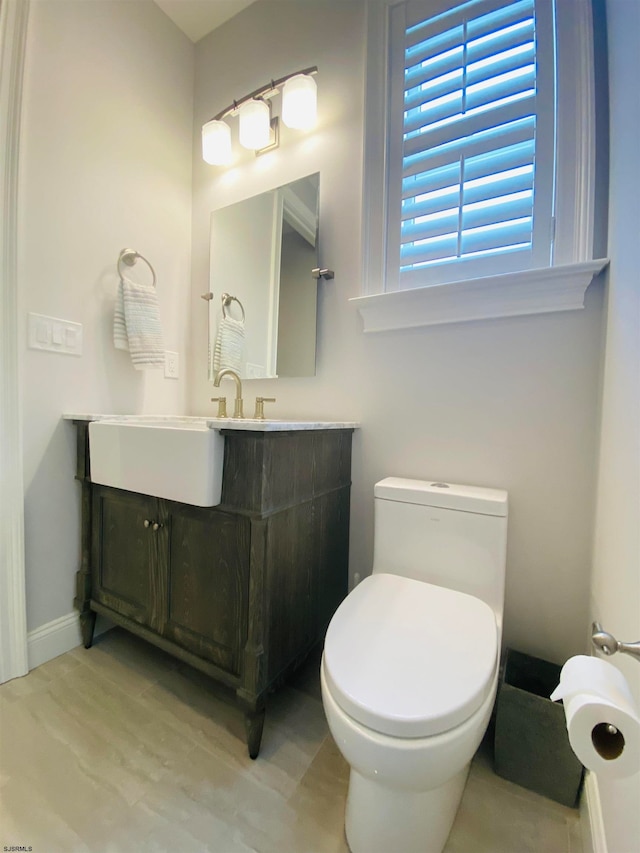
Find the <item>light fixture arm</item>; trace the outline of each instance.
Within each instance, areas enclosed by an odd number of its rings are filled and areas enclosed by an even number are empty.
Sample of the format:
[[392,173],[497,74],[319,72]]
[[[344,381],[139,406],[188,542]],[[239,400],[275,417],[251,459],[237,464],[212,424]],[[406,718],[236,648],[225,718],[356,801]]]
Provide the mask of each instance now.
[[245,103],[251,100],[257,99],[261,99],[275,95],[282,86],[290,79],[295,76],[302,75],[313,75],[319,73],[316,65],[285,76],[276,80],[272,79],[269,83],[262,86],[245,96],[238,101],[234,100],[230,105],[215,115],[210,121],[219,121],[230,115],[236,115],[240,107]]

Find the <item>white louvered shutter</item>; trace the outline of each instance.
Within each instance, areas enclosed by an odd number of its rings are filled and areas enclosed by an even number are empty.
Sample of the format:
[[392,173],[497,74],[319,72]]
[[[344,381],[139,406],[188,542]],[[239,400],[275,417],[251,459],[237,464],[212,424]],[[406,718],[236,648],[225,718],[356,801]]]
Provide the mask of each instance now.
[[426,2],[415,0],[398,7],[392,15],[392,39],[400,47],[392,57],[391,116],[389,210],[390,239],[387,274],[392,287],[403,289],[550,264],[554,161],[554,91],[553,18],[551,0],[476,0],[425,18]]

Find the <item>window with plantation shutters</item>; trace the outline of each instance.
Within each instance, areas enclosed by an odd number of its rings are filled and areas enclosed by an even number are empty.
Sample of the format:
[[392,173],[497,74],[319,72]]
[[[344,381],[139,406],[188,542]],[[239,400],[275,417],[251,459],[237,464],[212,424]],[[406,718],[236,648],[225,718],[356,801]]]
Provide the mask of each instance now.
[[593,254],[606,244],[606,216],[598,217],[597,202],[607,181],[606,121],[597,131],[596,94],[606,100],[606,82],[595,70],[605,57],[594,52],[603,22],[594,34],[594,15],[602,15],[588,0],[404,0],[366,0],[367,46],[362,224],[362,294],[351,299],[361,314],[365,333],[584,308],[585,289],[609,261]]
[[391,37],[390,96],[387,273],[387,289],[406,289],[552,264],[555,121],[553,6],[550,0],[473,0],[434,16],[432,3],[416,0],[396,6],[391,12]]

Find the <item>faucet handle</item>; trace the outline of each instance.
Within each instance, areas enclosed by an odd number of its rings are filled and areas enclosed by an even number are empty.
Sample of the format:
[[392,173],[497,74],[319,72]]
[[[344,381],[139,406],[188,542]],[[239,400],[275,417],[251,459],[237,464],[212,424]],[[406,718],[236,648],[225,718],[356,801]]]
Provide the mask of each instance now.
[[226,397],[218,397],[216,398],[211,398],[211,402],[218,402],[218,407],[217,418],[227,418],[226,401]]
[[254,415],[254,419],[265,419],[264,408],[264,402],[276,402],[276,398],[272,398],[256,397],[255,411]]

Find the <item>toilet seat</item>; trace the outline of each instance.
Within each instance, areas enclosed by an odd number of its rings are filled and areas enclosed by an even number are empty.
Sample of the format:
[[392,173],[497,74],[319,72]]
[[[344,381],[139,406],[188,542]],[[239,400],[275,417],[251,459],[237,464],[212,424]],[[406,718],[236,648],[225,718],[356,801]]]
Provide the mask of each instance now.
[[379,573],[366,578],[341,604],[330,623],[325,640],[324,664],[327,686],[338,705],[355,720],[380,733],[406,738],[415,738],[438,734],[460,725],[477,711],[490,692],[498,658],[498,634],[494,613],[485,602],[466,594],[397,575]]

